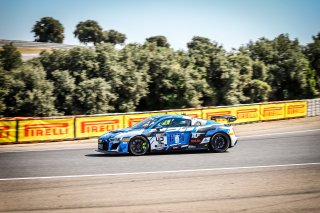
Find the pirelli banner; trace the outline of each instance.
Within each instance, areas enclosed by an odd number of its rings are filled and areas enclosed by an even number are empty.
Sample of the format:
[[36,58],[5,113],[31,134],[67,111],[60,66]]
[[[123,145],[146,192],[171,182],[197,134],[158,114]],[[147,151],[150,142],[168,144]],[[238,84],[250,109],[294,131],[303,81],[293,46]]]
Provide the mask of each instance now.
[[303,117],[307,115],[307,102],[305,101],[296,101],[298,102],[294,102],[286,103],[285,106],[285,118]]
[[17,121],[0,121],[0,143],[11,143],[16,142],[17,138]]
[[[211,117],[214,116],[234,115],[235,115],[234,108],[232,107],[220,107],[222,108],[218,108],[204,109],[202,111],[202,118],[204,119],[211,120]],[[216,122],[227,123],[227,121],[223,119],[221,120],[216,120],[218,121]]]
[[192,117],[197,118],[201,118],[202,116],[202,110],[182,110],[178,111],[171,111],[166,113],[169,114],[176,114],[180,115],[182,114]]
[[57,140],[74,139],[74,118],[67,118],[65,119],[56,119],[26,120],[22,120],[18,121],[18,142],[35,141],[44,141]]
[[[211,116],[219,116],[232,115],[237,117],[237,120],[233,123],[239,123],[252,122],[259,121],[260,119],[260,105],[248,105],[244,106],[240,106],[228,107],[218,108],[206,109],[202,110],[202,118],[209,120],[211,119]],[[218,122],[224,123],[228,123],[227,122],[226,120],[218,120]]]
[[260,110],[261,115],[261,119],[262,121],[267,120],[272,120],[281,119],[285,118],[285,103],[277,103],[275,104],[262,104]]
[[242,123],[259,121],[260,119],[260,105],[249,105],[247,106],[241,106],[233,107],[234,109],[234,116],[238,117],[237,118],[237,120],[233,123]]
[[145,119],[151,116],[157,115],[160,114],[165,114],[167,113],[156,112],[154,113],[149,113],[133,114],[128,114],[123,116],[124,118],[124,127],[131,127],[136,124]]
[[93,137],[100,136],[104,133],[108,131],[110,131],[124,127],[123,122],[123,115],[117,115],[113,116],[104,116],[84,117],[76,117],[75,120],[75,138]]
[[267,120],[272,120],[288,118],[301,117],[303,117],[307,115],[307,102],[305,101],[296,101],[294,102],[281,103],[265,104],[261,104],[260,108],[261,118],[262,121]]
[[[34,119],[0,120],[0,144],[39,141],[48,141],[63,140],[79,138],[87,138],[100,136],[106,132],[121,128],[130,127],[144,119],[157,114],[184,114],[193,117],[206,119],[210,120],[212,116],[232,115],[238,117],[236,123],[241,123],[282,119],[288,118],[303,117],[307,115],[307,101],[292,101],[290,102],[277,102],[249,105],[245,105],[222,107],[205,108],[201,109],[192,109],[168,111],[161,111],[144,113],[116,115],[90,116],[61,117],[55,118]],[[226,123],[226,120],[218,120],[218,122]]]

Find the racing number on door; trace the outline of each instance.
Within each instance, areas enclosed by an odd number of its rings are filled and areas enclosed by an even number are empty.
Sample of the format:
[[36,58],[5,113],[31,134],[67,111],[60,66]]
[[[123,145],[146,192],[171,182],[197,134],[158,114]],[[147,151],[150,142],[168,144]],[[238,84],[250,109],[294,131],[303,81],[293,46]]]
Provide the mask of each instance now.
[[175,134],[171,134],[169,135],[169,139],[170,143],[181,144],[179,143],[184,143],[185,141],[185,137],[184,133],[177,133]]

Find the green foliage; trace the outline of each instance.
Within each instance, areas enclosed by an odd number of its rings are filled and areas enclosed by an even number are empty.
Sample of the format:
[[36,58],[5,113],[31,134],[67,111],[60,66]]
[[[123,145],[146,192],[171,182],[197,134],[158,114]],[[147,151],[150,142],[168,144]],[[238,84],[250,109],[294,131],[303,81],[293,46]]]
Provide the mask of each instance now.
[[5,112],[3,113],[7,116],[41,116],[56,115],[57,113],[54,104],[55,99],[53,95],[53,84],[46,79],[46,74],[41,65],[37,64],[27,63],[14,70],[10,71],[10,73],[7,77],[6,82],[8,91],[5,97],[5,102],[7,103]]
[[2,66],[0,66],[0,116],[3,116],[5,109],[6,111],[7,105],[5,99],[6,97],[9,93],[10,84],[10,80],[8,78],[9,76],[7,71],[2,68]]
[[117,50],[114,45],[124,43],[125,35],[113,30],[104,32],[104,39],[100,26],[87,27],[86,23],[82,22],[78,34],[80,30],[97,29],[101,34],[94,33],[95,39],[88,33],[82,43],[94,42],[97,46],[93,47],[74,48],[69,50],[53,50],[49,52],[42,52],[38,58],[22,63],[20,53],[11,45],[4,46],[0,53],[0,116],[40,116],[86,114],[171,109],[206,106],[211,105],[227,105],[243,103],[251,103],[275,100],[301,99],[314,97],[318,95],[319,79],[319,43],[320,35],[313,37],[314,41],[305,47],[301,46],[297,40],[290,40],[288,35],[280,35],[272,40],[263,38],[238,49],[227,52],[221,45],[207,38],[196,36],[187,44],[188,51],[173,51],[164,36],[156,36],[148,38],[144,44],[128,44]]
[[91,42],[95,45],[96,43],[100,43],[103,39],[103,34],[102,29],[98,23],[98,22],[91,20],[86,20],[88,21],[79,22],[76,27],[76,29],[74,32],[75,37],[77,37],[81,43],[82,43],[86,44]]
[[100,78],[91,78],[93,79],[83,81],[78,85],[75,91],[74,97],[75,101],[74,103],[73,114],[98,114],[105,113],[113,109],[112,105],[110,104],[115,98],[114,94],[111,93],[111,86],[104,79]]
[[161,47],[165,47],[169,48],[170,46],[170,44],[168,42],[166,37],[164,36],[158,35],[160,36],[155,36],[147,38],[146,39],[147,42],[151,43],[155,43],[156,46]]
[[157,47],[152,43],[144,45],[144,50],[146,51],[148,58],[148,73],[150,77],[149,90],[149,94],[141,100],[141,103],[138,109],[151,109],[149,110],[189,107],[196,107],[201,105],[202,91],[205,86],[200,84],[205,83],[202,81],[201,76],[196,73],[192,64],[184,67],[184,60],[187,56],[180,53],[177,54],[170,49],[165,47]]
[[106,43],[111,43],[115,45],[118,44],[124,44],[124,43],[126,39],[126,35],[119,32],[111,29],[111,30],[108,31],[104,31],[103,34],[103,41]]
[[0,50],[0,61],[1,65],[4,69],[8,71],[12,69],[17,68],[22,64],[21,54],[17,49],[17,48],[12,45],[12,43],[5,45]]
[[267,83],[257,79],[253,79],[255,80],[251,80],[244,88],[244,94],[247,98],[248,97],[247,103],[257,103],[264,102],[268,100],[269,94],[271,90],[271,88]]
[[251,42],[248,46],[252,58],[263,62],[267,67],[267,76],[266,81],[271,86],[272,90],[270,94],[270,100],[285,100],[306,98],[314,96],[316,91],[312,82],[314,82],[313,76],[309,68],[309,62],[303,53],[303,49],[299,44],[297,40],[290,40],[288,35],[281,34],[273,40],[261,39],[254,43]]
[[50,80],[53,82],[54,87],[54,91],[53,91],[56,98],[55,103],[56,108],[60,114],[71,115],[73,112],[73,97],[75,93],[76,86],[75,81],[75,79],[71,76],[69,71],[65,70],[63,71],[57,70],[53,72]]
[[[308,44],[305,49],[305,53],[309,60],[311,67],[312,70],[310,70],[308,71],[309,81],[308,87],[313,87],[314,81],[315,81],[314,78],[316,79],[318,92],[320,91],[320,33],[319,33],[315,36],[313,36],[313,42]],[[311,73],[314,71],[315,71],[315,73]]]
[[64,28],[62,24],[57,20],[51,17],[43,17],[39,22],[38,20],[34,26],[33,25],[32,32],[36,35],[34,35],[36,43],[37,42],[46,42],[63,43],[64,37]]
[[141,98],[145,96],[148,92],[148,86],[149,78],[147,74],[147,65],[145,61],[141,60],[141,58],[143,55],[139,46],[132,45],[128,45],[118,52],[112,45],[108,44],[102,44],[97,46],[96,51],[98,55],[98,59],[100,67],[100,77],[104,77],[108,84],[112,86],[112,91],[117,98],[116,102],[114,103],[115,111],[119,112],[134,111],[139,103]]

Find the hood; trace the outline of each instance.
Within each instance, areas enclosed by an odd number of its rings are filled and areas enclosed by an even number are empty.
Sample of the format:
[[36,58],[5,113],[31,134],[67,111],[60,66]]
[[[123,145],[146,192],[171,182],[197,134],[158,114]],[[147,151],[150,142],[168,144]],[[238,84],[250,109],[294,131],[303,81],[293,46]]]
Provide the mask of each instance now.
[[109,133],[113,133],[114,134],[119,133],[123,133],[128,132],[132,130],[131,128],[122,128],[124,129],[119,129],[108,132]]
[[125,136],[129,136],[133,135],[142,134],[140,133],[144,130],[142,129],[138,129],[126,128],[122,128],[124,129],[119,129],[108,132],[101,136],[100,138],[104,140],[108,140],[107,139],[121,136],[121,137]]

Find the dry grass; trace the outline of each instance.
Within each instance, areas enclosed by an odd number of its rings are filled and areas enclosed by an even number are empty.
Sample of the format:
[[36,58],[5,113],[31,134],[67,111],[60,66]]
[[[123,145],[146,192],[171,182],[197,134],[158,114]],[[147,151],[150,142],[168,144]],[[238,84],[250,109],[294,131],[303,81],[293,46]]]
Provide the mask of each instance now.
[[24,47],[20,47],[16,48],[22,53],[20,54],[38,54],[42,52],[43,51],[49,51],[49,52],[53,49],[49,48],[40,48]]

